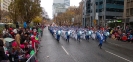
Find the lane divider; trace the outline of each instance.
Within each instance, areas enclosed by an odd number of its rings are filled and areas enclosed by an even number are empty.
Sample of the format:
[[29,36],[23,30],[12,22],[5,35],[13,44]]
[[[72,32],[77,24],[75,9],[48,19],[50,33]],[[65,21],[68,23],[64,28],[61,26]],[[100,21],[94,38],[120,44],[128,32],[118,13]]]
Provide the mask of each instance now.
[[68,56],[69,54],[63,46],[62,47],[64,51],[65,51]]
[[133,62],[133,61],[127,59],[118,55],[111,52],[105,50],[107,53],[111,54],[124,60],[128,62]]
[[69,55],[75,62],[79,62],[73,57],[71,57],[73,56],[69,54],[66,49],[62,46],[61,46],[68,56]]
[[108,42],[108,43],[121,47],[120,45],[114,43]]

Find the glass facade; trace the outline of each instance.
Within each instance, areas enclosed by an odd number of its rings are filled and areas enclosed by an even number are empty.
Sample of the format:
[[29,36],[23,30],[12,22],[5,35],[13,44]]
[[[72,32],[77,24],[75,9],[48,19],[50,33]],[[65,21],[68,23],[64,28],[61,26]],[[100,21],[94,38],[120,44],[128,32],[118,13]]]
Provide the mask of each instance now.
[[[108,12],[112,12],[116,13],[114,12],[121,13],[122,13],[124,8],[124,0],[96,0],[96,5],[98,6],[96,10],[100,10],[97,12],[101,13],[100,12],[106,12],[104,13]],[[112,13],[111,16],[107,16],[109,15],[111,14],[107,14],[106,15],[106,19],[115,19],[113,18],[118,16],[116,14],[112,15]],[[120,17],[119,15],[118,17]],[[97,2],[98,2],[98,3],[97,4]],[[105,11],[104,10],[105,8]],[[122,15],[121,14],[121,16],[122,16]]]
[[86,5],[86,13],[91,13],[92,12],[90,8],[91,4],[91,2],[90,4],[91,0],[87,0]]
[[117,18],[118,17],[122,17],[123,15],[124,4],[124,0],[86,0],[86,6],[85,4],[86,8],[86,10],[85,10],[87,15],[88,13],[90,17],[90,24],[92,27],[93,23],[94,18],[95,20],[95,16],[97,16],[97,15],[94,14],[98,13],[98,19],[97,22],[99,24],[103,23],[104,25],[107,21],[105,20],[111,20],[109,19],[113,20]]

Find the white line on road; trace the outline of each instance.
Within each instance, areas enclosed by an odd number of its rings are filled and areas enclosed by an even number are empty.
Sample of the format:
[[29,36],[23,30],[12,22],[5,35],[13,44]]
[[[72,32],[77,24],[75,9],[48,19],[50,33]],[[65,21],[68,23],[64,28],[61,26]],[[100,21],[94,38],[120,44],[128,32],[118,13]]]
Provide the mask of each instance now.
[[63,46],[62,45],[63,50],[67,53],[68,56],[69,54]]
[[114,43],[108,42],[111,44],[113,44],[117,46],[121,46],[119,45]]
[[106,52],[111,54],[124,60],[129,62],[133,62],[132,61],[120,56],[111,52],[105,50]]
[[75,58],[70,55],[69,54],[66,49],[62,46],[63,50],[67,53],[66,54],[73,58],[74,61],[77,62],[78,62]]

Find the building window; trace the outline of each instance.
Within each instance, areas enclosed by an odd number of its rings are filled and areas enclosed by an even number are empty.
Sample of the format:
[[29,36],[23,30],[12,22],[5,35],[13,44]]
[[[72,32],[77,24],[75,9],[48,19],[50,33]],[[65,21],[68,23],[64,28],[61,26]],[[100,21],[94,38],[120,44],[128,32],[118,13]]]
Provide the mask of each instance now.
[[124,1],[117,1],[117,4],[124,5]]
[[104,4],[103,3],[103,1],[100,1],[100,5]]
[[127,0],[127,2],[130,2],[130,0]]
[[127,9],[126,12],[126,16],[129,16],[129,9]]
[[102,12],[102,9],[99,9],[99,12]]
[[96,5],[98,5],[98,2],[96,2]]
[[90,3],[90,6],[92,6],[92,3]]
[[133,8],[131,8],[130,11],[130,15],[133,16]]
[[92,13],[92,10],[90,10],[90,13]]
[[131,7],[130,6],[130,3],[127,3],[127,8]]
[[96,9],[96,12],[98,12],[98,9]]
[[112,3],[112,0],[106,0],[106,3]]
[[106,8],[106,11],[115,12],[123,12],[123,9],[119,9],[113,8]]
[[132,1],[130,6],[133,8],[133,1]]

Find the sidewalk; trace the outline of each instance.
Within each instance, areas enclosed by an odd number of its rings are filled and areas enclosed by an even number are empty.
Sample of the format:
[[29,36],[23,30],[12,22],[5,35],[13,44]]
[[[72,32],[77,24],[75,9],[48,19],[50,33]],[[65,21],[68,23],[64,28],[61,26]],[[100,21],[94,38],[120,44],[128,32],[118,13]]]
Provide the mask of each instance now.
[[106,41],[109,43],[120,47],[128,49],[133,50],[133,43],[128,42],[124,42],[116,40],[114,40],[110,38]]

